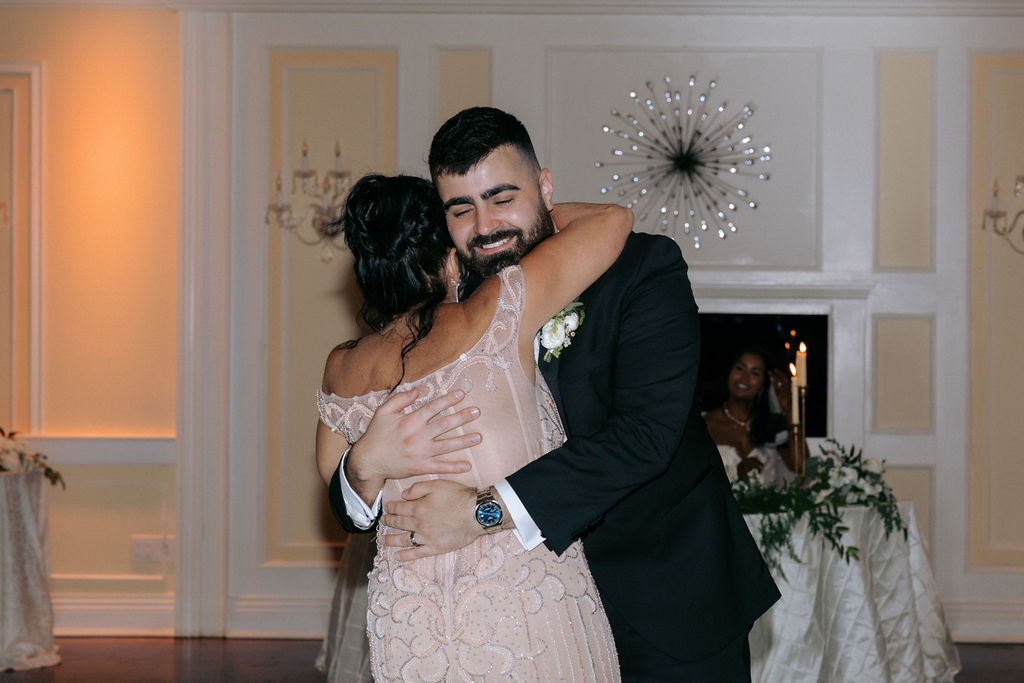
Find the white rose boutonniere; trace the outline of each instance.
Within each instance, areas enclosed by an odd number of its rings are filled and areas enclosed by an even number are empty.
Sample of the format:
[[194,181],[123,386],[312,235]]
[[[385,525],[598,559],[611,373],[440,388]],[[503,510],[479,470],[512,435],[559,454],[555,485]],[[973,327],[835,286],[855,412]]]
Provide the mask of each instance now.
[[540,343],[546,350],[542,360],[549,362],[554,358],[558,358],[562,350],[571,345],[572,338],[586,316],[581,301],[574,301],[557,314],[542,327],[541,332]]

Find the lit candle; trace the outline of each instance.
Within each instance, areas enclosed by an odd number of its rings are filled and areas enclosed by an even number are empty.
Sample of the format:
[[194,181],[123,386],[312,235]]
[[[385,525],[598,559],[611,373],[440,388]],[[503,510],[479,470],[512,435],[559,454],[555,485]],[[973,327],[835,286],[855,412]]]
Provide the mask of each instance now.
[[993,185],[992,195],[990,209],[991,213],[995,214],[998,210],[998,198],[999,188],[998,183],[996,180]]
[[335,151],[335,172],[342,173],[342,168],[341,151],[340,144],[336,140]]
[[278,207],[283,206],[284,202],[281,176],[279,173],[276,180],[276,191],[277,203]]
[[794,426],[800,423],[799,403],[799,388],[796,380],[797,370],[796,366],[792,362],[789,365],[792,378],[790,383],[791,391],[791,422]]
[[303,173],[308,172],[309,165],[308,158],[308,146],[305,140],[304,141],[301,148],[301,159],[302,169]]
[[796,370],[797,386],[807,386],[807,348],[804,342],[800,342],[796,356]]

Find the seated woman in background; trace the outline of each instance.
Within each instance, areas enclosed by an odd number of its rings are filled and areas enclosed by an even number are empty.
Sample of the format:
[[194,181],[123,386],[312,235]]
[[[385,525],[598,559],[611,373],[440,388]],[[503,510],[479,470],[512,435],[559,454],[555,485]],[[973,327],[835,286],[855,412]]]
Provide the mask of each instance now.
[[[781,487],[794,479],[794,455],[790,453],[788,438],[789,419],[785,417],[791,414],[790,378],[786,373],[770,367],[768,354],[758,346],[745,346],[734,358],[726,379],[726,399],[722,406],[706,412],[704,416],[710,435],[718,446],[728,470],[734,469],[740,479],[757,470],[766,484]],[[769,397],[769,385],[774,387],[782,413],[772,412]]]

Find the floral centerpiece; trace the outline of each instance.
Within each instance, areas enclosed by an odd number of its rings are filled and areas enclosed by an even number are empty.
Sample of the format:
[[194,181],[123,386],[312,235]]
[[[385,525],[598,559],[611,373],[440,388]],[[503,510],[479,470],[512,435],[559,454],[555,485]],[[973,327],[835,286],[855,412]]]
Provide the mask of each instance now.
[[843,525],[840,510],[842,506],[863,505],[875,510],[881,516],[887,536],[897,530],[907,537],[907,529],[899,514],[893,492],[883,480],[884,461],[865,457],[852,444],[848,450],[833,439],[828,439],[820,447],[820,454],[810,456],[806,463],[806,473],[782,488],[766,485],[756,471],[739,480],[730,472],[733,493],[743,514],[759,514],[760,547],[767,563],[784,578],[781,568],[782,555],[798,562],[792,544],[792,532],[797,523],[806,515],[810,532],[820,537],[846,561],[859,559],[858,547],[842,545],[842,534],[849,529]]
[[61,474],[50,466],[45,455],[29,451],[25,443],[15,440],[16,432],[6,432],[0,427],[0,472],[30,472],[39,469],[47,479],[54,485],[59,484],[66,489],[66,485]]

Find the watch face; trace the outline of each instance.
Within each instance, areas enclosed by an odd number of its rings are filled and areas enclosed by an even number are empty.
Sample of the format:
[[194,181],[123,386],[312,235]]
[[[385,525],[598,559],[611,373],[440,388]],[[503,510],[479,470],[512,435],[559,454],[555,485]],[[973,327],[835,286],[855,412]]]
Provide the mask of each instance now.
[[502,510],[499,504],[493,501],[488,501],[477,506],[476,513],[476,520],[484,527],[492,527],[500,524],[502,517]]

